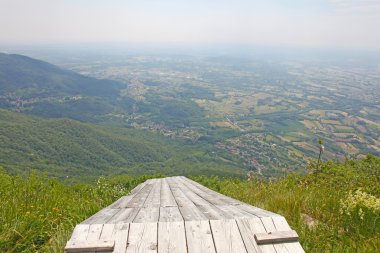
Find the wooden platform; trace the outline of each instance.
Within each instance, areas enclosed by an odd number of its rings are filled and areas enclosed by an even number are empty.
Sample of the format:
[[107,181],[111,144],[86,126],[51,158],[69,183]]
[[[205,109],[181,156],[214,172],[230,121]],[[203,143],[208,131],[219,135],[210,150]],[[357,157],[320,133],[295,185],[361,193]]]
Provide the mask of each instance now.
[[195,182],[184,177],[170,177],[161,179],[150,179],[135,188],[130,195],[122,197],[117,201],[76,226],[72,235],[65,248],[66,252],[113,252],[117,253],[142,252],[204,253],[213,252],[221,253],[266,252],[278,253],[283,252],[292,253],[305,252],[297,240],[297,234],[292,231],[284,217],[276,214],[241,202],[213,191]]

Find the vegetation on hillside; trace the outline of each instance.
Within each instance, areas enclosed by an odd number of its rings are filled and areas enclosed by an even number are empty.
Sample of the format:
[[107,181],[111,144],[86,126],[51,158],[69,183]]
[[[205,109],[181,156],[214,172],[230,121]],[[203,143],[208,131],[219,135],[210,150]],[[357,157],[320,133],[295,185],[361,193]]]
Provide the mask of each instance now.
[[[257,178],[252,181],[237,179],[221,179],[217,177],[195,177],[194,179],[212,189],[253,205],[284,215],[292,227],[300,236],[300,241],[306,252],[380,252],[380,157],[369,156],[361,161],[347,161],[343,163],[328,162],[322,163],[318,171],[314,171],[306,176],[290,175],[275,181],[267,181]],[[33,173],[27,177],[12,176],[0,171],[0,199],[3,204],[0,210],[0,252],[61,252],[75,225],[127,193],[135,186],[148,178],[147,176],[141,177],[120,176],[111,179],[99,178],[96,184],[79,184],[71,185]]]
[[315,170],[316,164],[310,165],[311,173],[305,176],[290,175],[278,180],[269,182],[257,178],[252,181],[243,181],[235,179],[226,179],[222,180],[218,178],[196,177],[197,181],[212,189],[255,206],[263,208],[285,216],[291,227],[297,231],[300,236],[300,241],[306,252],[380,252],[380,157],[369,156],[361,161],[354,161],[348,160],[344,163],[326,162],[320,165],[319,170]]
[[81,95],[107,97],[116,97],[119,93],[119,89],[124,85],[115,81],[107,80],[101,80],[81,75],[72,71],[62,69],[49,63],[21,55],[0,53],[0,95],[9,94],[13,93],[26,99],[36,97],[51,97],[77,95]]
[[102,208],[110,204],[120,197],[129,193],[130,190],[147,179],[147,176],[137,177],[121,176],[111,179],[99,178],[96,184],[84,184],[68,185],[51,178],[33,173],[26,178],[15,176],[10,176],[0,169],[0,201],[2,205],[0,209],[0,252],[63,252],[64,245],[69,238],[73,229],[76,225]]
[[172,140],[168,138],[139,130],[107,126],[103,126],[80,122],[68,119],[45,119],[33,117],[0,109],[0,165],[13,174],[21,174],[32,169],[37,169],[62,179],[68,177],[72,178],[85,177],[90,180],[89,174],[95,178],[101,175],[113,175],[123,173],[136,175],[162,173],[169,175],[218,175],[241,176],[243,171],[232,164],[213,157],[205,147],[186,147],[182,142]]

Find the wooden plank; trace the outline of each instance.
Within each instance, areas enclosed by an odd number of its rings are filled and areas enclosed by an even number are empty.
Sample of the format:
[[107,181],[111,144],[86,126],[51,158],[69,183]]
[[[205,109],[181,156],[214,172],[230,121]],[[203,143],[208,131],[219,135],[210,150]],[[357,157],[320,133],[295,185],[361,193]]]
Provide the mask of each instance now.
[[118,223],[130,223],[134,220],[137,215],[139,211],[139,208],[127,208],[123,209],[116,209],[114,210],[119,210],[112,218],[107,221],[107,223],[115,224]]
[[238,228],[235,220],[211,220],[210,223],[213,236],[215,244],[216,251],[219,253],[233,253],[237,252],[242,253],[247,252],[242,238],[240,232]]
[[124,253],[126,252],[128,236],[129,232],[129,228],[130,224],[126,223],[119,223],[121,224],[116,224],[113,231],[112,238],[114,238],[115,242],[114,249],[113,253]]
[[148,207],[146,208],[141,208],[133,221],[133,223],[139,223],[154,222],[158,222],[159,218],[159,207]]
[[257,207],[247,204],[243,203],[243,204],[236,205],[236,207],[250,213],[255,215],[256,216],[261,218],[262,217],[272,217],[276,216],[281,217],[280,215],[274,213]]
[[216,220],[231,219],[234,217],[228,213],[222,210],[211,204],[210,204],[208,205],[197,206],[198,209],[210,220]]
[[[237,200],[219,193],[212,190],[200,184],[185,177],[182,177],[182,178],[195,186],[201,190],[202,190],[212,196],[216,199],[218,199],[223,202],[223,204],[233,205],[237,205],[242,203],[244,203]],[[215,204],[218,205],[220,204]]]
[[[287,231],[291,230],[291,229],[287,222],[285,218],[281,216],[277,216],[279,217],[272,217],[273,222],[275,226],[278,231]],[[304,253],[304,250],[299,242],[288,242],[290,243],[285,243],[284,245],[288,250],[289,252],[300,253]]]
[[106,207],[84,221],[80,224],[103,224],[107,222],[107,220],[111,219],[118,211],[118,209],[111,209],[107,207]]
[[257,218],[256,216],[252,214],[238,208],[234,205],[217,205],[216,207],[225,212],[226,213],[230,214],[233,218]]
[[127,253],[157,252],[157,223],[130,223],[130,229],[128,241]]
[[188,253],[210,253],[210,252],[214,253],[216,252],[211,232],[209,221],[185,221],[185,227],[188,249]]
[[208,220],[206,216],[195,206],[180,206],[179,209],[184,220],[187,221],[195,221],[204,220]]
[[133,194],[131,195],[125,196],[121,198],[115,202],[111,205],[110,204],[109,208],[121,209],[119,208],[126,208],[127,206],[127,205],[135,195]]
[[177,204],[174,197],[172,192],[166,179],[165,177],[161,182],[161,195],[160,206],[162,207],[166,207],[177,206]]
[[134,194],[134,195],[138,193],[147,183],[148,180],[138,185],[134,188],[132,189],[130,193],[131,195]]
[[187,186],[183,186],[181,190],[188,198],[189,199],[197,206],[204,205],[209,205],[211,204],[200,196],[191,191],[191,189],[187,188],[185,187]]
[[173,195],[178,206],[182,206],[193,207],[195,206],[193,202],[185,195],[173,180],[173,178],[168,178],[167,182],[168,182],[170,188]]
[[161,186],[161,179],[153,179],[151,182],[153,186],[153,187],[145,201],[143,206],[146,207],[160,207],[160,200],[161,190],[160,192]]
[[186,253],[187,251],[186,242],[185,227],[184,222],[158,222],[158,253]]
[[127,203],[126,207],[131,208],[135,208],[142,207],[144,204],[151,191],[153,187],[153,185],[148,183],[146,183],[144,187]]
[[293,230],[289,230],[291,231],[278,231],[266,233],[259,233],[255,234],[255,239],[258,245],[259,244],[278,243],[291,242],[298,241],[298,234]]
[[[115,241],[113,237],[113,233],[115,226],[115,224],[104,224],[103,227],[102,232],[101,230],[100,240],[110,240]],[[111,251],[106,251],[110,253],[112,253],[113,252],[113,248]]]
[[102,231],[103,225],[104,224],[92,224],[91,226],[90,224],[89,231],[87,237],[87,241],[95,241],[99,240]]
[[184,220],[180,212],[179,208],[175,206],[176,207],[161,207],[160,210],[160,214],[159,221],[162,222],[173,222],[182,221]]
[[190,182],[191,180],[188,179],[184,177],[179,177],[179,180],[187,187],[192,191],[203,198],[204,199],[211,204],[216,205],[223,205],[227,204],[226,202],[221,200],[213,191],[211,195],[209,192],[211,191],[207,191],[207,192],[199,188]]
[[273,245],[274,244],[266,245],[258,245],[255,240],[254,235],[254,234],[259,233],[265,233],[266,231],[264,226],[259,218],[255,218],[251,219],[237,219],[236,221],[240,232],[244,242],[246,248],[248,252],[253,253],[276,253],[276,251]]
[[83,241],[87,238],[87,237],[90,226],[91,225],[85,224],[80,224],[75,227],[70,240],[76,241],[74,240]]
[[101,232],[100,239],[101,240],[108,240],[112,239],[113,232],[114,230],[115,224],[104,224]]
[[66,253],[89,252],[112,252],[114,249],[115,241],[111,240],[112,241],[97,240],[95,241],[78,241],[65,248]]
[[90,225],[86,224],[80,224],[75,227],[71,237],[69,241],[67,242],[65,247],[65,251],[69,250],[76,245],[77,242],[85,241],[87,237],[89,231]]
[[[262,217],[261,220],[266,230],[266,232],[274,232],[276,231],[276,227],[274,225],[273,221],[271,217]],[[273,244],[274,248],[275,248],[277,253],[290,253],[286,247],[285,248],[284,244],[279,243],[277,244]]]

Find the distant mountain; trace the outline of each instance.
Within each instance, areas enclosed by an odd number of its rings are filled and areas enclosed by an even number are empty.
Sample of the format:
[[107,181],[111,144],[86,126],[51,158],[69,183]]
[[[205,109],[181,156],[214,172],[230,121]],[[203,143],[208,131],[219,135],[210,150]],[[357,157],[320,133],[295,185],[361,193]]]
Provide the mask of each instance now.
[[186,147],[181,143],[153,134],[144,131],[83,123],[68,119],[42,119],[0,109],[0,167],[2,166],[10,173],[22,174],[25,170],[34,169],[45,171],[49,174],[63,178],[67,176],[80,176],[87,177],[122,173],[137,174],[163,173],[169,175],[179,174],[184,175],[212,175],[239,176],[243,175],[242,170],[231,164],[209,155],[205,148],[195,147]]
[[119,99],[120,90],[127,86],[126,85],[112,80],[101,80],[90,77],[84,76],[69,70],[65,70],[46,62],[20,55],[0,53],[0,107],[26,113],[47,117],[52,117],[56,118],[67,117],[78,120],[93,122],[104,121],[109,115],[127,111],[128,99]]
[[13,93],[23,96],[29,97],[36,95],[41,97],[58,96],[73,96],[77,95],[88,96],[114,97],[118,95],[122,84],[109,80],[100,80],[93,78],[84,76],[71,71],[62,69],[49,63],[24,56],[15,54],[6,54],[0,53],[0,94]]

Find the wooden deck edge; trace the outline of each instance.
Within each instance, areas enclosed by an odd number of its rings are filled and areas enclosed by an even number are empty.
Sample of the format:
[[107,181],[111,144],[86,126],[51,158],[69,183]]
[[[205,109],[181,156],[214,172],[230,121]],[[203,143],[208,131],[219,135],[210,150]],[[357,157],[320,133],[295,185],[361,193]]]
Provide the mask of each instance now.
[[278,243],[282,243],[298,241],[298,235],[295,230],[292,230],[288,231],[277,231],[265,233],[258,233],[254,235],[255,241],[256,239],[257,244],[265,244]]

